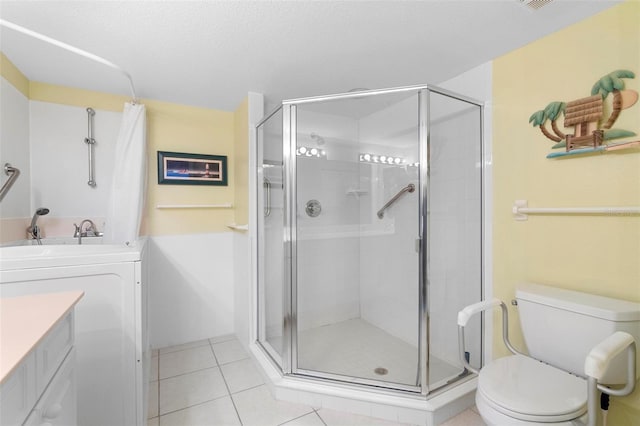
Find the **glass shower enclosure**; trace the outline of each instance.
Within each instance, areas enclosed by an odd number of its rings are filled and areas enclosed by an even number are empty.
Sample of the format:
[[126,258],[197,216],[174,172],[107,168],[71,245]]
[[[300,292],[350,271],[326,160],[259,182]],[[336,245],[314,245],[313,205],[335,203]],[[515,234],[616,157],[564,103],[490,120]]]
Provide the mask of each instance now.
[[[257,334],[259,345],[285,374],[426,395],[469,376],[459,359],[457,336],[457,311],[482,299],[482,202],[482,104],[430,85],[403,88],[365,91],[286,101],[257,125],[257,203],[258,299]],[[467,359],[478,368],[482,362],[481,319],[467,329]]]

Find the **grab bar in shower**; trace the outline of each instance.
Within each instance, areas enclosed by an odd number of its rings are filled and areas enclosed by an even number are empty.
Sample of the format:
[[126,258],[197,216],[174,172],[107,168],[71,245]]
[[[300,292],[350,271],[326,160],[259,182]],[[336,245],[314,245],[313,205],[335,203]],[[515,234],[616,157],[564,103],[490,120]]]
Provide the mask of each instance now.
[[271,210],[271,182],[266,178],[264,178],[263,185],[263,186],[266,191],[265,198],[264,217],[266,217],[270,216]]
[[0,190],[0,202],[3,199],[17,179],[20,175],[20,171],[18,168],[12,167],[10,163],[5,163],[4,170],[5,174],[9,176],[8,180],[4,184]]
[[83,140],[88,146],[88,152],[89,174],[89,179],[87,183],[90,187],[95,187],[96,185],[94,174],[94,162],[93,147],[96,142],[93,136],[93,118],[96,112],[91,108],[87,108],[86,110],[88,114],[88,136]]
[[407,186],[403,188],[383,206],[377,213],[378,218],[381,219],[384,217],[384,211],[387,209],[399,199],[403,194],[407,192],[412,193],[415,191],[415,184],[411,183],[407,185]]

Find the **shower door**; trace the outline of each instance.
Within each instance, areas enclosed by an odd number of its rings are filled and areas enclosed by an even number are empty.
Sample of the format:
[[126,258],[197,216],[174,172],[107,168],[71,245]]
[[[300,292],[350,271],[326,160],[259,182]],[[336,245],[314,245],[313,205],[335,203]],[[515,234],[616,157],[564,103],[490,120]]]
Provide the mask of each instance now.
[[[459,310],[482,299],[483,196],[482,191],[482,104],[439,89],[418,86],[286,101],[257,125],[257,278],[258,284],[257,337],[260,345],[285,374],[334,380],[341,382],[427,394],[469,376],[459,360],[456,317]],[[475,368],[482,364],[481,316],[475,316],[466,331],[467,358]]]
[[257,213],[258,229],[257,236],[259,257],[258,258],[258,281],[260,282],[258,298],[258,338],[273,360],[283,369],[288,351],[289,339],[284,335],[285,316],[288,294],[286,287],[286,268],[283,238],[285,217],[284,200],[283,121],[283,115],[281,107],[265,119],[257,128],[257,161],[258,165],[257,182],[257,204],[259,208]]
[[[428,201],[426,211],[428,298],[429,331],[428,336],[428,369],[427,386],[432,390],[446,385],[465,375],[465,370],[460,361],[457,334],[457,313],[465,307],[481,300],[482,296],[482,126],[482,107],[476,103],[446,92],[430,90],[428,96],[429,167],[428,172]],[[467,357],[472,366],[480,368],[482,359],[481,330],[481,315],[475,315],[465,330]]]
[[293,162],[292,198],[293,258],[293,315],[297,320],[294,326],[292,362],[294,373],[387,387],[418,391],[420,383],[420,237],[420,175],[419,94],[415,90],[324,100],[319,102],[297,103],[292,107],[292,142],[290,155]]

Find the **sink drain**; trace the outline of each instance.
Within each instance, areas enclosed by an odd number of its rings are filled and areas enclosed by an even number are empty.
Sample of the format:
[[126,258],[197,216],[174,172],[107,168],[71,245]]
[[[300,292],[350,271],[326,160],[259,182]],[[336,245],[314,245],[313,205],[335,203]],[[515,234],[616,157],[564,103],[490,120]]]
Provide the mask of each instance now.
[[379,367],[374,369],[374,372],[379,375],[384,375],[388,374],[388,370],[387,369],[382,367]]

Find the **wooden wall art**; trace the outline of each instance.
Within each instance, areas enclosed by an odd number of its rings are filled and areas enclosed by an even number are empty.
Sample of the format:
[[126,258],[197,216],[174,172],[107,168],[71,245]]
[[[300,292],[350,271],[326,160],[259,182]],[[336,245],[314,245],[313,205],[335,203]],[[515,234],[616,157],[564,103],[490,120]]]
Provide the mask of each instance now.
[[[604,152],[640,146],[640,140],[625,141],[611,143],[612,140],[634,137],[636,133],[628,130],[611,128],[620,116],[621,111],[634,105],[638,99],[638,92],[631,90],[625,90],[625,84],[623,79],[631,79],[636,77],[632,71],[624,70],[616,70],[602,77],[592,87],[591,96],[567,102],[555,101],[550,103],[542,110],[537,111],[529,117],[529,122],[535,127],[539,127],[545,137],[556,143],[551,149],[565,149],[548,154],[546,158],[552,158],[597,152]],[[573,128],[573,134],[564,134],[557,125],[561,115],[564,116],[563,128]],[[611,95],[612,99],[611,112],[607,117],[605,113],[604,100]],[[551,131],[546,127],[549,120],[551,124]]]

